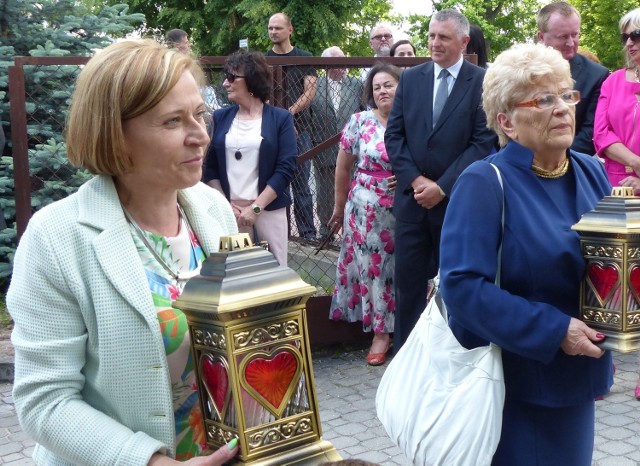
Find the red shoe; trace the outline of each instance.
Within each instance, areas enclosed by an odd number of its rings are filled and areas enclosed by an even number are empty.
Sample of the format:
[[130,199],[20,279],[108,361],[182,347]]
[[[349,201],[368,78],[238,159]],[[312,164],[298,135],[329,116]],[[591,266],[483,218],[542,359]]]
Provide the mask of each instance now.
[[640,384],[636,386],[635,390],[634,395],[637,400],[640,400]]
[[368,354],[366,359],[368,364],[372,366],[376,366],[383,365],[386,361],[386,352],[382,353],[370,353]]

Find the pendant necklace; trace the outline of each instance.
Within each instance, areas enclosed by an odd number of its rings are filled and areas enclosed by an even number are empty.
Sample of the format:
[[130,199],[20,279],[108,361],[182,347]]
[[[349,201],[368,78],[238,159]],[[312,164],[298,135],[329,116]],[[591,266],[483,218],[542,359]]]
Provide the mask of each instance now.
[[237,114],[234,120],[236,124],[235,130],[236,136],[236,150],[234,154],[235,159],[239,161],[240,160],[241,160],[243,155],[241,151],[239,135],[239,119]]
[[[164,259],[158,254],[153,246],[149,241],[146,234],[133,218],[123,205],[122,208],[128,222],[133,226],[136,233],[157,262],[176,282],[189,279],[199,274],[201,266],[201,263],[193,270],[182,273],[181,271],[177,273],[172,270]],[[181,206],[178,204],[179,215],[181,225],[184,220],[189,236],[190,254],[197,264],[197,257],[192,240],[191,240],[195,235]]]

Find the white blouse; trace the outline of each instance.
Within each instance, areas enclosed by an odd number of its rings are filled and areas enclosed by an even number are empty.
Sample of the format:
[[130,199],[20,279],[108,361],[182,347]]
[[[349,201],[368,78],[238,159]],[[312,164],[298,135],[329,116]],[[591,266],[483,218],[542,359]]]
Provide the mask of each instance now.
[[240,120],[235,118],[226,136],[225,147],[226,166],[230,189],[230,200],[255,200],[258,196],[258,173],[259,151],[260,145],[263,139],[261,135],[262,118],[250,120]]

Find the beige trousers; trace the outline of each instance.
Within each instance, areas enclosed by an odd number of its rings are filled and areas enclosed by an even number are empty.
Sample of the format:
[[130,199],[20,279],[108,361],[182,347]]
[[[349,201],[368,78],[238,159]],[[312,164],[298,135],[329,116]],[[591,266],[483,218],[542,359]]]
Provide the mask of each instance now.
[[[281,266],[287,266],[288,244],[288,233],[286,212],[286,208],[282,208],[271,211],[263,210],[256,220],[253,227],[237,225],[240,233],[249,233],[254,243],[261,241],[267,241],[269,245],[269,249]],[[232,202],[237,205],[243,207],[253,204],[255,200],[233,200]]]

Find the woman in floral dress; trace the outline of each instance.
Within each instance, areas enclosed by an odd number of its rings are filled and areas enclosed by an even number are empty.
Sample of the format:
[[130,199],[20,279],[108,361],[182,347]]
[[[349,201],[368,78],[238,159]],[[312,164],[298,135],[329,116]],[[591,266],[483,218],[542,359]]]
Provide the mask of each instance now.
[[374,331],[374,337],[367,361],[371,366],[384,364],[390,342],[389,333],[393,332],[395,304],[393,277],[394,263],[394,218],[392,214],[393,192],[396,184],[384,143],[384,134],[401,70],[391,65],[380,62],[372,68],[367,78],[364,97],[371,109],[353,115],[343,130],[336,167],[335,206],[329,225],[334,231],[342,227],[344,239],[339,256],[334,293],[329,317],[334,320],[362,321],[364,332]]

